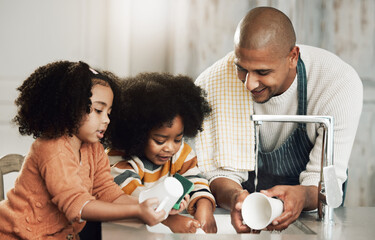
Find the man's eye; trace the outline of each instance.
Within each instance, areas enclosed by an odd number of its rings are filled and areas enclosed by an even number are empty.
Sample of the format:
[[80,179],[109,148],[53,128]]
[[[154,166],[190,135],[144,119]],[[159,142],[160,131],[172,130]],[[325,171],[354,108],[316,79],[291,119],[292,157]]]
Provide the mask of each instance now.
[[265,70],[258,70],[257,73],[262,76],[268,75],[270,72],[271,71]]
[[241,67],[237,66],[236,65],[237,71],[242,72],[246,72],[247,74],[247,70]]

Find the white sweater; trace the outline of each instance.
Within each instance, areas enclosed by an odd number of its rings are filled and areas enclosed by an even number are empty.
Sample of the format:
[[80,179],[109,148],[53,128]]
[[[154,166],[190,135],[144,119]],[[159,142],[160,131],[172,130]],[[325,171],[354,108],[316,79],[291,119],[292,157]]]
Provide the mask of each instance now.
[[[336,173],[340,184],[346,180],[346,171],[360,116],[362,110],[363,94],[362,82],[354,69],[335,55],[323,49],[303,45],[299,45],[301,57],[306,67],[307,81],[307,115],[328,115],[334,117],[334,161]],[[287,91],[280,95],[272,98],[267,102],[263,104],[254,103],[254,114],[282,115],[296,115],[298,103],[297,94],[297,76],[294,81]],[[319,180],[322,143],[322,129],[316,124],[307,124],[307,131],[309,139],[315,145],[310,153],[310,160],[307,165],[305,170],[300,175],[300,183],[303,185],[317,185]],[[260,129],[262,147],[262,151],[268,152],[278,148],[286,139],[297,126],[297,124],[264,122]],[[211,181],[218,177],[228,177],[239,183],[247,180],[247,172],[233,172],[219,169],[205,174]]]

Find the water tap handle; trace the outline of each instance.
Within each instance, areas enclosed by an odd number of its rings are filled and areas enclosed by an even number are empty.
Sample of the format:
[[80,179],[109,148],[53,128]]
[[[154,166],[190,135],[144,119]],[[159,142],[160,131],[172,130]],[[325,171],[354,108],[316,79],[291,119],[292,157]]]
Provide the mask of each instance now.
[[340,206],[342,202],[342,194],[336,175],[335,170],[333,165],[329,165],[331,166],[325,166],[323,169],[324,187],[326,198],[326,204],[332,208],[336,208]]

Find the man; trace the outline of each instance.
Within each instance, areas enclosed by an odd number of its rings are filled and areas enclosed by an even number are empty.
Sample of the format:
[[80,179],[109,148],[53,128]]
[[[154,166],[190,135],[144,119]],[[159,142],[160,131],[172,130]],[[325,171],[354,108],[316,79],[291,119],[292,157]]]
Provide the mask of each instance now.
[[[218,205],[231,211],[232,224],[237,232],[248,232],[252,230],[242,223],[241,210],[242,203],[248,194],[254,191],[254,171],[245,164],[238,163],[237,156],[242,157],[238,153],[231,159],[220,160],[219,156],[222,151],[216,142],[224,141],[226,145],[232,144],[225,139],[233,137],[228,135],[220,140],[221,132],[217,129],[228,127],[227,121],[238,121],[235,125],[230,125],[234,130],[228,131],[242,139],[243,133],[253,131],[248,125],[239,125],[250,121],[247,114],[239,115],[236,109],[248,109],[255,114],[284,115],[328,115],[334,117],[334,158],[337,177],[340,184],[345,183],[348,163],[362,108],[363,90],[361,81],[354,69],[333,54],[318,48],[296,44],[296,36],[291,22],[287,16],[277,9],[266,7],[259,7],[251,10],[239,23],[234,38],[234,51],[216,63],[199,76],[196,83],[206,89],[210,103],[213,107],[213,114],[206,120],[207,124],[203,126],[204,130],[196,140],[196,146],[199,166],[203,169],[210,182],[210,187],[217,201]],[[267,227],[268,230],[281,230],[286,228],[297,219],[303,210],[312,210],[317,208],[318,185],[320,169],[323,130],[316,124],[264,123],[260,128],[259,155],[259,167],[257,191],[262,190],[266,195],[279,198],[284,202],[284,212]],[[242,83],[250,97],[250,101],[243,93],[232,95],[241,97],[237,102],[228,98],[228,106],[222,107],[218,103],[222,97],[218,93],[224,94],[220,90],[220,84],[231,82],[226,88],[225,93],[241,88],[237,83]],[[235,149],[245,154],[244,147],[233,146],[233,148],[225,146],[226,149]],[[254,148],[253,139],[246,143],[249,150]],[[248,155],[248,163],[253,161],[253,156]],[[226,116],[222,116],[222,112],[227,112]],[[235,115],[227,116],[234,111]],[[230,163],[222,164],[222,160]],[[237,130],[243,126],[243,130]],[[214,150],[208,150],[214,146]],[[206,159],[211,156],[211,160]]]

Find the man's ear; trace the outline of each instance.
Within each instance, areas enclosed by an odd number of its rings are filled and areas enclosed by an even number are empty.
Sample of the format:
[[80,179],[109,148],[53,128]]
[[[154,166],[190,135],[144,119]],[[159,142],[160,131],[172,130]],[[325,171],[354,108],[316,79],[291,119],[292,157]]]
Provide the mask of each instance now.
[[290,67],[291,68],[296,68],[299,56],[299,48],[298,46],[294,46],[291,51],[290,51],[288,56]]

